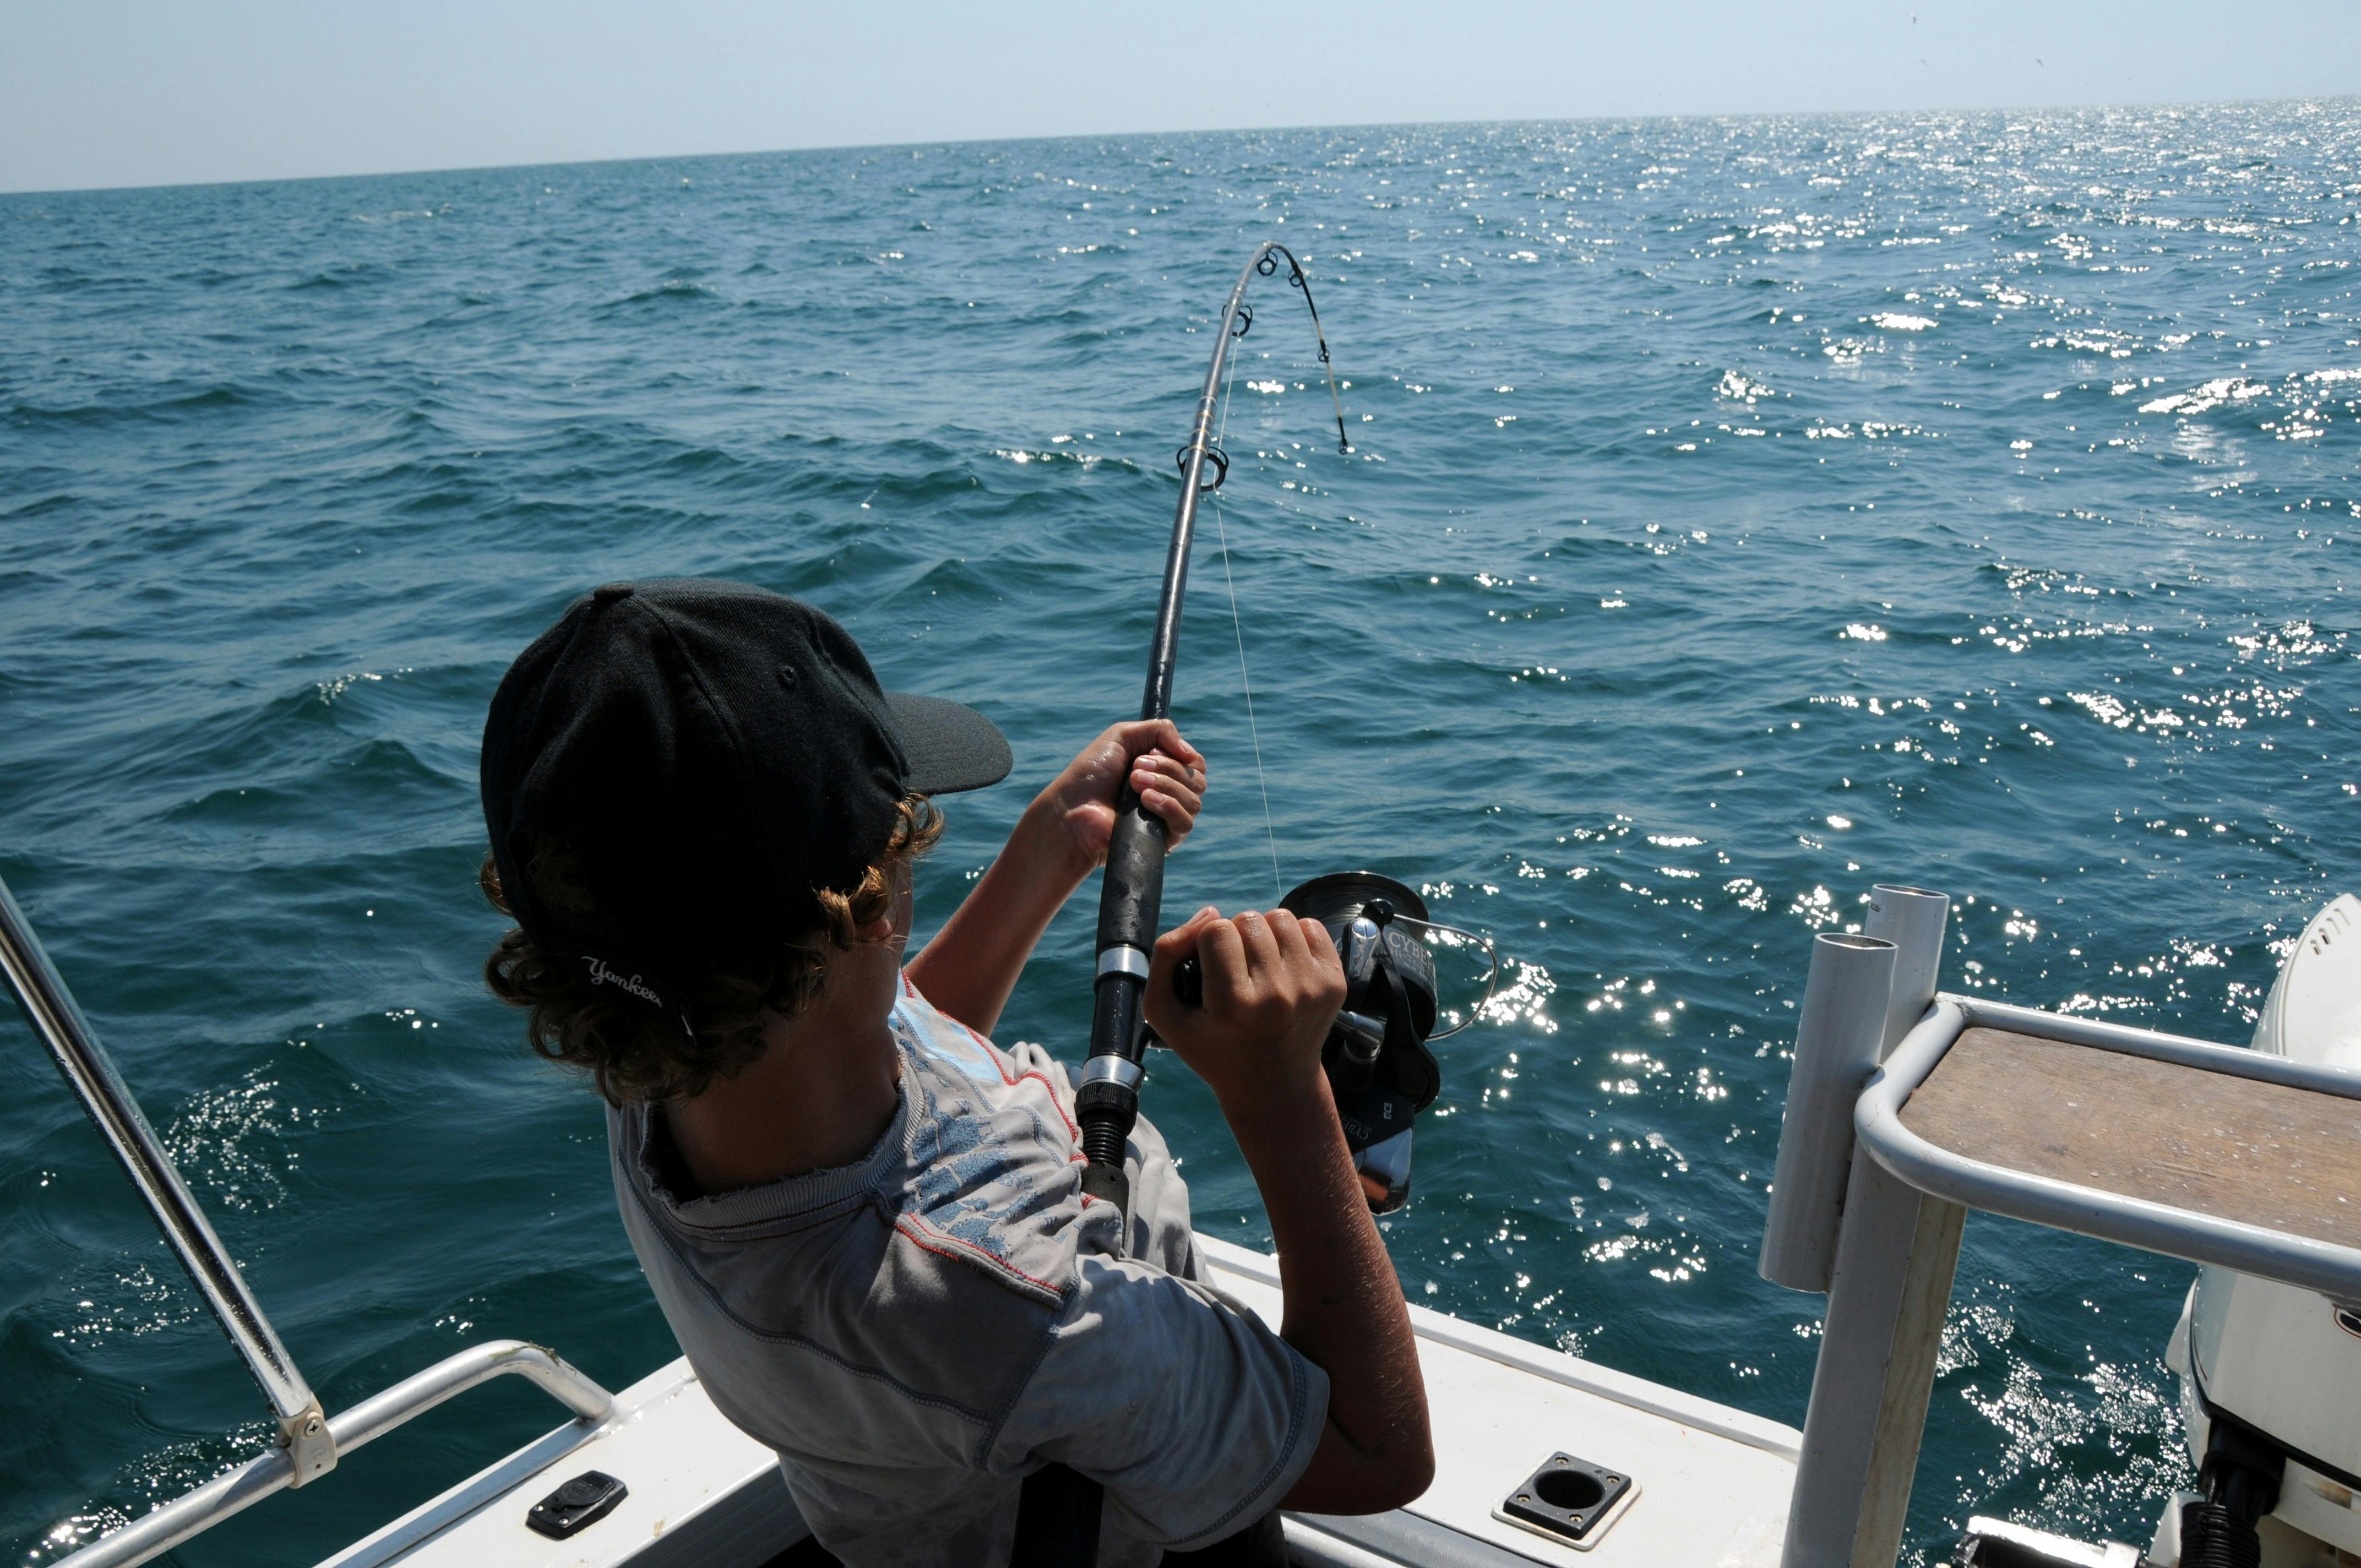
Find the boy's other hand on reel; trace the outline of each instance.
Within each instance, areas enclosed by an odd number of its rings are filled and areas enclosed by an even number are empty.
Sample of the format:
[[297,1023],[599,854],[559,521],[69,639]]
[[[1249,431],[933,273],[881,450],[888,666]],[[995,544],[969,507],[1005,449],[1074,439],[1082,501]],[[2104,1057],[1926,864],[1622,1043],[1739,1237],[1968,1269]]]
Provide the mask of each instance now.
[[[1148,1024],[1214,1091],[1231,1117],[1282,1101],[1295,1105],[1306,1093],[1326,1098],[1326,1080],[1321,1066],[1323,1047],[1347,991],[1341,959],[1322,924],[1285,912],[1245,912],[1227,919],[1209,906],[1157,940],[1144,1001]],[[1197,956],[1203,970],[1202,1005],[1186,1005],[1175,993],[1172,977],[1180,961]]]

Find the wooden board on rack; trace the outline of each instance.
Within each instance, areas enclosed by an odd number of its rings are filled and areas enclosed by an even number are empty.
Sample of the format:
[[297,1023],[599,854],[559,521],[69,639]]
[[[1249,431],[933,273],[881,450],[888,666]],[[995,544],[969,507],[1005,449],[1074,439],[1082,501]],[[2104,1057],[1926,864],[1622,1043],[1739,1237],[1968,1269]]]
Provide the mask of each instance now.
[[1980,1027],[1966,1030],[1900,1111],[1902,1124],[1932,1145],[1978,1161],[2338,1245],[2361,1248],[2361,1101],[1997,1029]]

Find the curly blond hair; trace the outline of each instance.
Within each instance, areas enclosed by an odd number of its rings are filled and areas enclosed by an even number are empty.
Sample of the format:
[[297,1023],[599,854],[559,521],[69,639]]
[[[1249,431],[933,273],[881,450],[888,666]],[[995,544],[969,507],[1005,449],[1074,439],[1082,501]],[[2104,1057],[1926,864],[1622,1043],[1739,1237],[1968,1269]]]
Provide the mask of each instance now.
[[[715,970],[682,982],[682,996],[696,1030],[689,1039],[638,1003],[617,1000],[611,988],[592,984],[580,964],[559,961],[515,927],[502,934],[486,964],[487,985],[500,1002],[529,1010],[526,1036],[536,1054],[589,1076],[603,1099],[615,1105],[695,1098],[719,1078],[730,1078],[761,1057],[764,1026],[774,1018],[793,1018],[820,995],[831,954],[863,943],[862,931],[890,911],[902,878],[940,837],[944,818],[928,799],[912,795],[900,802],[891,839],[851,893],[814,889],[823,916],[820,927],[774,948],[766,964],[754,970]],[[539,845],[522,870],[544,902],[561,908],[579,905],[585,884],[578,867],[562,845]],[[488,851],[478,871],[478,886],[496,911],[514,917],[493,858]]]

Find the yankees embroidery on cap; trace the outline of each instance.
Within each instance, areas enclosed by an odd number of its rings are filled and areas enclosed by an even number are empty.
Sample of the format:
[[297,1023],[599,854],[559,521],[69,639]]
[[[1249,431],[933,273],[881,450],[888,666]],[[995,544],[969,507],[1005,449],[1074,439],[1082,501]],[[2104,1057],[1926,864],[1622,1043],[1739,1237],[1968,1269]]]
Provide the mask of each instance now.
[[626,977],[598,956],[585,954],[584,958],[591,983],[614,987],[664,1013],[678,1029],[683,1039],[694,1043],[697,1037],[695,1026],[686,1008],[674,1009],[637,971]]
[[603,959],[594,956],[586,956],[591,983],[615,986],[655,1006],[662,1007],[664,1003],[655,992],[643,982],[640,975],[635,973],[627,978],[615,971]]

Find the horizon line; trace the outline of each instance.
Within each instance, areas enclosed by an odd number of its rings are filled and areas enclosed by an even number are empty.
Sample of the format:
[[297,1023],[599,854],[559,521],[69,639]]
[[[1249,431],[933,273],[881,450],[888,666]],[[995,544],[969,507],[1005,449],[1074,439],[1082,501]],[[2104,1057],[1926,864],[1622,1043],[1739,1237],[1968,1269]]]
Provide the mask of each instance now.
[[875,151],[1189,136],[1239,136],[1312,131],[1339,132],[1488,126],[1861,117],[1890,115],[1953,115],[2219,109],[2289,104],[2325,104],[2361,99],[2361,92],[2280,97],[1953,107],[1732,111],[1356,122],[1049,133],[1014,137],[938,137],[890,142],[818,142],[796,146],[624,155],[546,161],[503,162],[316,174],[237,177],[160,183],[16,188],[0,192],[0,198],[91,195],[351,180],[387,180],[539,169],[574,169],[619,164],[677,162],[713,159],[780,157],[808,153]]

